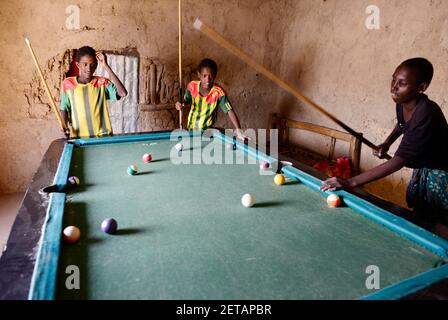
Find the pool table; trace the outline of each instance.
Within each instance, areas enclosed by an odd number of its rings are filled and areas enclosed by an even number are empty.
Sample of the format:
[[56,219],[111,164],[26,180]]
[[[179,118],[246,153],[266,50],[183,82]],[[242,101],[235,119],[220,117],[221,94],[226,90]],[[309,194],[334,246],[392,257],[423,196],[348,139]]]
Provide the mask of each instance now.
[[[0,263],[0,298],[41,300],[56,299],[250,300],[331,299],[399,299],[407,297],[448,278],[448,242],[404,219],[391,210],[354,192],[338,191],[343,204],[335,208],[328,207],[325,193],[319,191],[320,179],[296,165],[281,165],[276,169],[261,170],[259,164],[267,160],[275,169],[282,157],[274,158],[252,146],[233,139],[218,131],[204,135],[200,132],[163,132],[54,142],[47,152],[25,196]],[[75,245],[62,241],[62,229],[69,225],[76,225],[81,231],[81,239]],[[108,235],[101,230],[101,222],[110,216],[118,221],[118,232]],[[244,207],[240,199],[247,192],[256,198],[254,207]],[[74,280],[71,265],[77,268],[79,289],[70,288],[66,283]],[[273,178],[276,170],[287,177],[285,185],[276,185]],[[77,176],[80,180],[80,186],[70,187],[67,183],[68,176]],[[126,170],[132,163],[138,167],[137,175],[129,175]],[[152,162],[144,163],[141,157],[146,153],[152,154]],[[184,149],[179,153],[173,146],[181,140]]]

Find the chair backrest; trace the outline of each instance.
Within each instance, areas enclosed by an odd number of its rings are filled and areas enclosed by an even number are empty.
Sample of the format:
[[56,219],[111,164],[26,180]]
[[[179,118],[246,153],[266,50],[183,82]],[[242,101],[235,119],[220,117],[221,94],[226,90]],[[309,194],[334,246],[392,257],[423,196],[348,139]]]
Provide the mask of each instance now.
[[277,114],[272,114],[270,118],[270,127],[273,129],[278,129],[279,145],[289,145],[289,129],[297,129],[311,132],[330,137],[331,138],[330,147],[328,153],[328,159],[334,159],[335,146],[338,139],[349,143],[349,155],[352,165],[353,173],[355,174],[359,173],[360,156],[361,146],[361,141],[355,137],[348,133],[314,124],[285,118],[277,116]]

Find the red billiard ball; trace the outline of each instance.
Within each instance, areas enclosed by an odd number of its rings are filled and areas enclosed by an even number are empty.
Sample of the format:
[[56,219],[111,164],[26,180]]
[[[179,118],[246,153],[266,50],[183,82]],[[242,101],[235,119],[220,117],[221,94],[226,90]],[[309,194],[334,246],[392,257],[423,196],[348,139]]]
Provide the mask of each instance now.
[[73,244],[79,241],[81,233],[80,232],[79,228],[78,228],[75,226],[67,226],[63,231],[63,237],[64,241],[68,243]]
[[147,163],[151,161],[152,160],[152,156],[150,154],[146,153],[145,155],[144,153],[142,160],[143,158],[143,162]]

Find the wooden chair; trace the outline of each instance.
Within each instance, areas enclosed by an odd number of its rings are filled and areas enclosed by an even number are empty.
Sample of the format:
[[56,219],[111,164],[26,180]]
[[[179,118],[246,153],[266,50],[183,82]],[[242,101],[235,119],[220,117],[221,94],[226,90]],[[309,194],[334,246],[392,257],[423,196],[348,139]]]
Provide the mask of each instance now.
[[[270,127],[273,129],[278,129],[279,145],[279,152],[304,163],[311,166],[320,161],[325,160],[334,159],[335,146],[338,139],[349,143],[349,152],[348,157],[350,158],[352,167],[353,175],[359,174],[361,144],[360,140],[348,133],[318,125],[289,119],[280,117],[273,113],[270,118]],[[291,129],[295,129],[307,131],[326,136],[331,138],[330,146],[327,155],[322,155],[306,148],[293,145],[289,142],[289,134]]]

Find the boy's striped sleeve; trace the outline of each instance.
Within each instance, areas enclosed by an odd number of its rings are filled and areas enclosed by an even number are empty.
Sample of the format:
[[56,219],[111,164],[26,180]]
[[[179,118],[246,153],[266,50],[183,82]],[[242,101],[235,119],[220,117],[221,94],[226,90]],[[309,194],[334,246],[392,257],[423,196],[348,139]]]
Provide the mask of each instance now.
[[183,101],[183,103],[187,105],[191,104],[192,102],[192,96],[190,91],[187,86],[184,96]]
[[231,104],[227,96],[225,94],[218,99],[218,104],[220,108],[221,108],[223,112],[227,114],[232,108]]
[[121,97],[118,93],[117,89],[115,85],[112,81],[108,81],[108,84],[105,86],[106,100],[117,101],[121,99]]

